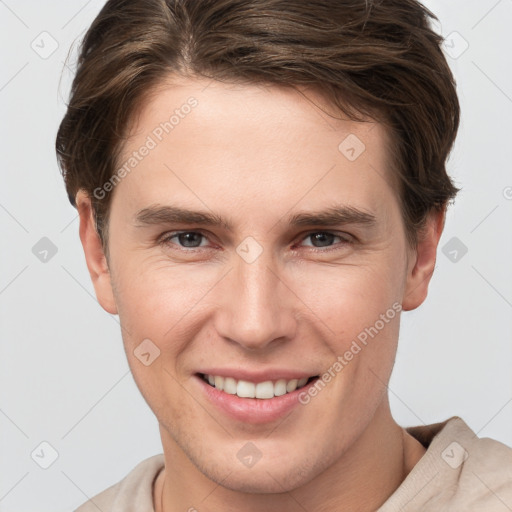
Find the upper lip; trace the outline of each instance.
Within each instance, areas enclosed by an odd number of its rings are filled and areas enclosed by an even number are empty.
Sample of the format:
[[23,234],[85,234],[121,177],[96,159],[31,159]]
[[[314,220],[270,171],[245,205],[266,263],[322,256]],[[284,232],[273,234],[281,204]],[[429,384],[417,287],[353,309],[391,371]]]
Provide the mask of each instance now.
[[215,376],[230,377],[236,380],[242,380],[255,383],[270,381],[276,381],[282,379],[289,380],[314,377],[319,374],[314,372],[308,373],[303,370],[282,369],[274,368],[276,369],[254,370],[250,370],[227,368],[209,368],[207,369],[201,369],[198,373]]

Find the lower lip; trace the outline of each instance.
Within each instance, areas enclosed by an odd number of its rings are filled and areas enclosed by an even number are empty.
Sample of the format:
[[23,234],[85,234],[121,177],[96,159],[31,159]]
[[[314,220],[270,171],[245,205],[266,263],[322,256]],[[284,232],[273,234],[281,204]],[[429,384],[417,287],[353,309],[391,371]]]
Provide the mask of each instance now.
[[219,390],[208,383],[200,376],[195,376],[207,397],[210,401],[222,411],[237,420],[248,423],[259,424],[272,422],[282,417],[291,411],[295,406],[300,405],[299,398],[300,393],[307,392],[309,387],[315,384],[316,378],[301,388],[289,393],[270,399],[242,398]]

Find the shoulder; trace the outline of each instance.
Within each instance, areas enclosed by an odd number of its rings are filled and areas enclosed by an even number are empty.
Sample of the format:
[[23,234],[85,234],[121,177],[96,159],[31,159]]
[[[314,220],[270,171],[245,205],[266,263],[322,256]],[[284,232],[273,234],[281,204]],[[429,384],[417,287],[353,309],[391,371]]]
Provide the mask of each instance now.
[[164,454],[157,454],[142,461],[126,475],[123,479],[91,498],[76,509],[75,512],[98,512],[99,509],[103,512],[136,512],[140,511],[149,512],[154,510],[153,503],[153,484],[156,477],[160,471],[164,466]]
[[512,448],[496,440],[488,438],[481,438],[459,417],[455,416],[445,422],[443,427],[436,436],[439,442],[448,443],[441,455],[444,461],[450,466],[461,466],[462,472],[478,469],[488,474],[495,473],[512,478]]
[[512,469],[512,448],[496,440],[488,438],[480,438],[459,416],[454,416],[443,422],[429,425],[407,428],[406,430],[425,446],[429,451],[442,449],[440,454],[443,461],[453,469],[461,468],[465,470],[478,467],[486,471],[491,471]]
[[481,438],[459,417],[455,416],[443,422],[429,425],[406,428],[407,432],[424,445],[427,451],[388,500],[379,508],[379,512],[450,512],[454,511],[489,512],[502,512],[512,509],[512,448],[498,441],[487,438]]
[[[458,485],[454,492],[454,499],[465,499],[471,506],[490,511],[503,509],[508,510],[512,509],[512,448],[496,440],[488,438],[480,438],[457,416],[445,436],[445,442],[450,442],[442,454],[444,461],[450,461],[453,454],[459,452],[456,462],[460,463],[460,472],[458,476]],[[451,467],[455,472],[458,467]]]
[[464,510],[493,512],[512,508],[512,448],[496,440],[488,438],[481,438],[459,417],[455,416],[441,424],[436,424],[435,429],[438,429],[429,447],[430,456],[435,459],[438,472],[434,481],[437,488],[437,496],[431,498],[431,503],[436,505],[439,510]]

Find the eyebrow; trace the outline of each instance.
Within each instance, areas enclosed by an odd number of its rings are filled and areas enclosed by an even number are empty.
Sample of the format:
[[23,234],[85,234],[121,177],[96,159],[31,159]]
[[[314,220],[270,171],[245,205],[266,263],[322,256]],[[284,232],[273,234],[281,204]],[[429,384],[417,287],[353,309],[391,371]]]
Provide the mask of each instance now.
[[[233,233],[233,224],[220,215],[211,212],[191,210],[176,206],[166,206],[155,205],[144,208],[135,214],[135,226],[140,227],[152,225],[175,224],[192,224],[196,225],[220,227]],[[319,211],[299,212],[289,217],[287,222],[291,227],[316,226],[332,226],[350,224],[372,226],[376,224],[377,219],[373,214],[351,206],[336,205]]]

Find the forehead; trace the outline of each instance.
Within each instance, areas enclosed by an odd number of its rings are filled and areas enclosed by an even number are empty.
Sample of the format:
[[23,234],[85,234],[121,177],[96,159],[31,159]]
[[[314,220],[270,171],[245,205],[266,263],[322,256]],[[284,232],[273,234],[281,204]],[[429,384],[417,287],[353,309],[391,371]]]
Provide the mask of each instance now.
[[[203,79],[176,77],[171,75],[150,90],[142,100],[136,116],[132,121],[130,142],[147,133],[151,126],[157,139],[184,129],[197,118],[205,128],[199,135],[218,136],[222,138],[227,130],[234,129],[238,134],[258,136],[262,130],[267,140],[276,135],[286,135],[291,143],[294,136],[301,136],[308,132],[308,140],[300,140],[301,145],[308,141],[312,145],[319,145],[324,138],[326,131],[336,132],[335,138],[346,132],[360,135],[364,138],[371,131],[377,130],[374,136],[373,144],[379,139],[384,144],[389,143],[387,130],[380,124],[371,119],[366,122],[357,122],[350,120],[334,106],[328,102],[322,94],[311,87],[270,84],[235,84]],[[182,123],[188,117],[192,117],[192,121]]]
[[302,206],[319,199],[334,199],[334,195],[343,202],[364,201],[378,206],[392,192],[388,161],[390,142],[385,126],[373,121],[362,123],[349,120],[327,103],[320,94],[303,87],[300,92],[290,87],[250,84],[228,84],[210,80],[174,79],[164,82],[149,95],[139,111],[120,156],[117,168],[125,167],[125,177],[114,190],[114,201],[119,194],[130,199],[134,207],[143,208],[149,203],[167,203],[185,195],[195,203],[203,198],[222,204],[223,198],[231,205],[241,209],[257,200],[260,208],[282,199],[290,205],[301,200]]

